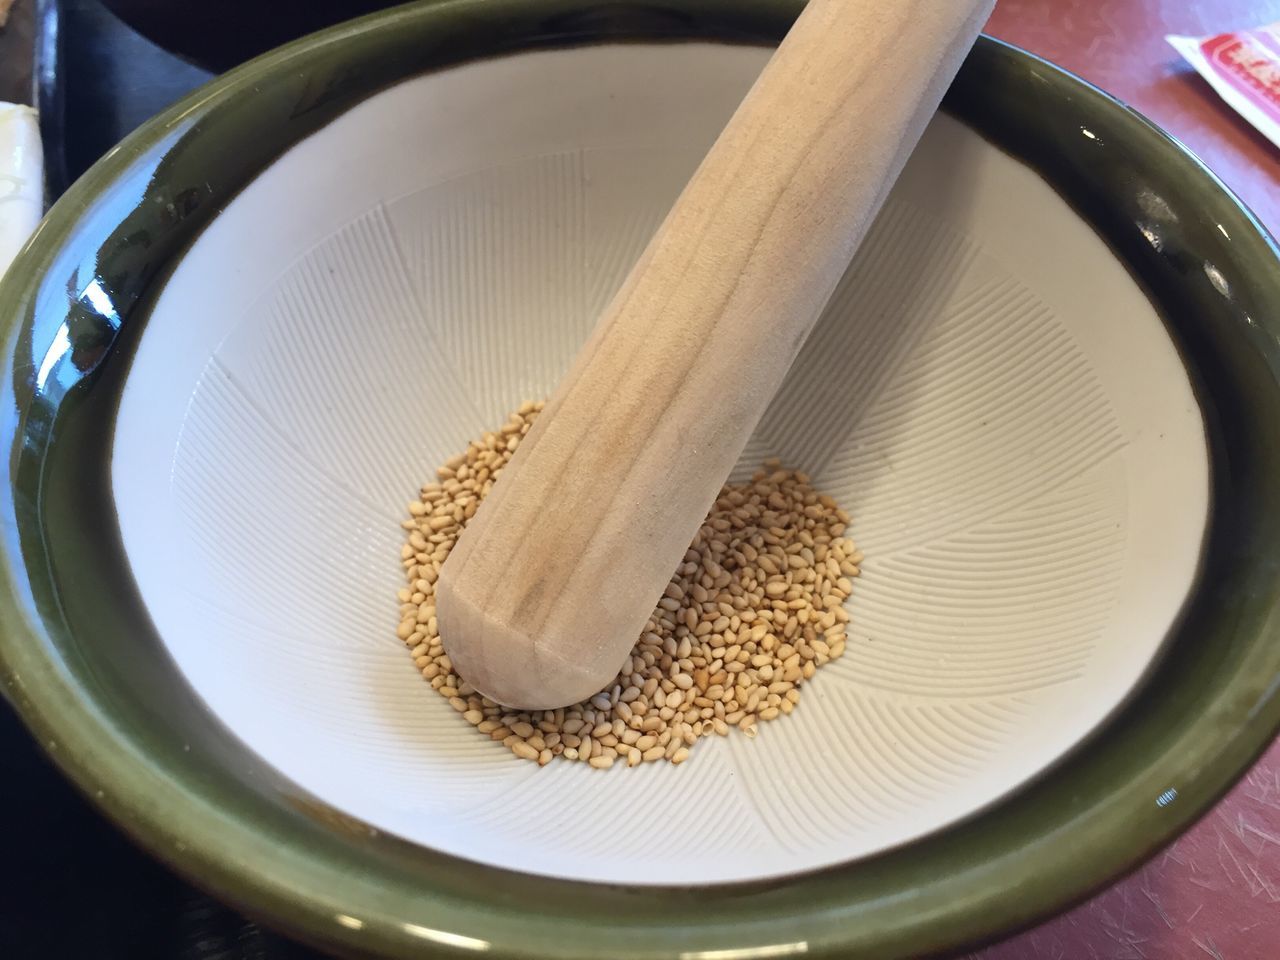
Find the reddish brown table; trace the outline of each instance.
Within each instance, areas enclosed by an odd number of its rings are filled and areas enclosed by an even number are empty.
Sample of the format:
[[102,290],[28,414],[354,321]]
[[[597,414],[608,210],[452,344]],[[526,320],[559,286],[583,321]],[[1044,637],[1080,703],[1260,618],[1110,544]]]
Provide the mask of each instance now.
[[[973,954],[971,960],[1271,960],[1280,959],[1280,746],[1277,742],[1238,786],[1199,824],[1141,870],[1059,918],[1001,944]],[[1274,234],[1280,234],[1280,151],[1231,111],[1162,38],[1167,34],[1207,35],[1280,20],[1280,0],[1000,0],[987,31],[1073,71],[1134,107],[1188,145],[1255,213]]]

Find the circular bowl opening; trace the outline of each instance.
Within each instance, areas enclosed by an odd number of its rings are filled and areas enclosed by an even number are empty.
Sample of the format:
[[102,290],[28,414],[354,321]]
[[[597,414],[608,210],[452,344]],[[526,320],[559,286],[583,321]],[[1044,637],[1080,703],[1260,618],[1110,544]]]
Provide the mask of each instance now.
[[[798,710],[746,736],[702,741],[687,764],[602,772],[564,761],[538,770],[476,732],[416,674],[395,634],[404,507],[438,466],[527,400],[547,396],[769,53],[765,47],[635,44],[518,54],[430,74],[371,97],[283,155],[222,211],[174,267],[137,346],[117,417],[111,472],[126,554],[158,636],[210,710],[260,756],[316,797],[380,829],[449,853],[524,872],[612,883],[705,883],[773,878],[846,861],[916,839],[983,807],[1052,763],[1113,710],[1143,674],[1179,611],[1194,574],[1208,512],[1208,463],[1202,422],[1184,366],[1154,308],[1101,239],[1042,180],[949,116],[934,121],[744,456],[739,475],[776,456],[806,472],[856,517],[851,532],[867,557],[852,600],[848,653],[807,683]],[[671,836],[673,806],[685,826]]]

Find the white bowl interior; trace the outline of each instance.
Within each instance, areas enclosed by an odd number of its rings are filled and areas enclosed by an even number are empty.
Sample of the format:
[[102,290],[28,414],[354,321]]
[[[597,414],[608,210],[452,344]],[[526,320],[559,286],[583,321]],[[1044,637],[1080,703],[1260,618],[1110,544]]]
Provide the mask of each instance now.
[[598,771],[560,761],[538,770],[475,732],[423,683],[395,635],[402,511],[433,468],[526,399],[546,395],[767,56],[760,48],[687,44],[609,46],[508,56],[413,79],[368,100],[293,149],[249,186],[197,241],[161,294],[130,371],[116,430],[112,478],[126,550],[155,626],[193,688],[241,739],[301,786],[373,826],[461,856],[520,870],[595,881],[690,884],[776,876],[845,861],[923,836],[986,806],[1059,758],[1120,704],[1155,656],[1190,587],[1207,518],[1208,468],[1202,421],[1182,365],[1155,311],[1099,238],[1036,176],[945,115],[936,118],[742,461],[745,470],[772,454],[809,471],[854,514],[853,535],[868,557],[854,591],[848,653],[816,675],[795,714],[764,726],[759,737],[703,740],[687,764]]

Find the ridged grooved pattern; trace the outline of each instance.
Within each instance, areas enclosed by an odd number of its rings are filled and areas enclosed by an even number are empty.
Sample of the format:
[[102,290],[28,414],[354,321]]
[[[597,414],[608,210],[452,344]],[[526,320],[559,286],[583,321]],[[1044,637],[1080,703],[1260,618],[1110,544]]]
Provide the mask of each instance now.
[[[973,256],[971,244],[902,201],[891,196],[868,235],[859,254],[834,293],[826,312],[802,349],[757,432],[762,447],[791,462],[804,463],[811,472],[819,475],[879,396],[894,380],[899,368],[947,302]],[[852,340],[861,345],[852,353],[844,347]]]
[[[1093,655],[1096,642],[1112,615],[1125,553],[1123,478],[1116,463],[1108,463],[1062,488],[1053,490],[1014,513],[938,543],[869,560],[853,604],[855,642],[839,670],[869,686],[906,693],[935,696],[996,695],[1025,691],[1074,679]],[[903,618],[903,609],[913,610],[910,619]]]
[[[1109,618],[1124,557],[1125,482],[1115,457],[1124,441],[1086,359],[1053,314],[967,239],[905,201],[892,197],[742,457],[740,474],[772,454],[804,467],[857,515],[853,531],[868,556],[853,599],[849,649],[785,722],[767,725],[758,740],[704,743],[688,766],[608,776],[564,764],[534,775],[465,727],[407,668],[391,634],[400,500],[437,462],[525,398],[547,394],[679,187],[680,164],[647,168],[641,204],[609,183],[624,176],[626,156],[574,152],[463,175],[369,212],[300,259],[221,347],[195,393],[175,463],[174,491],[209,571],[210,597],[269,591],[276,601],[245,622],[228,610],[208,610],[229,628],[272,645],[253,654],[279,665],[308,661],[307,693],[290,693],[291,711],[319,724],[332,709],[369,711],[352,679],[401,670],[408,682],[380,695],[373,735],[334,731],[367,764],[410,780],[415,761],[430,769],[432,786],[422,800],[498,846],[518,841],[530,856],[588,861],[610,855],[646,862],[656,796],[694,796],[707,822],[688,826],[687,854],[718,855],[742,842],[791,854],[827,844],[823,830],[795,830],[793,811],[810,808],[844,832],[891,836],[904,810],[945,813],[956,785],[977,775],[1016,742],[1009,698],[1078,678]],[[305,550],[325,604],[293,589],[294,571],[229,541],[221,531],[250,520],[269,543],[288,539],[298,508],[327,519]],[[287,485],[267,488],[253,476],[254,465],[285,456]],[[588,821],[557,799],[579,791],[614,816]],[[510,793],[540,816],[513,820]],[[315,641],[336,629],[343,637],[330,646]]]
[[[714,800],[722,815],[690,833],[690,855],[746,841],[794,852],[824,845],[822,831],[795,831],[792,812],[811,804],[846,830],[885,831],[903,811],[947,807],[948,791],[1011,745],[1015,724],[977,705],[1077,678],[1110,614],[1124,549],[1124,479],[1112,458],[1124,443],[1086,360],[1052,313],[966,239],[908,203],[892,198],[753,438],[739,471],[775,454],[815,472],[819,483],[857,513],[854,532],[869,557],[855,592],[849,648],[788,721],[767,726],[758,740],[703,745],[689,766],[606,777],[577,766],[532,775],[468,729],[429,691],[409,688],[380,702],[396,728],[403,712],[430,726],[412,736],[433,770],[431,809],[446,800],[469,827],[495,839],[514,827],[507,791],[516,790],[525,808],[554,811],[520,823],[521,844],[540,855],[592,859],[610,850],[643,860],[653,824],[643,811],[670,790]],[[435,462],[525,398],[546,394],[661,217],[659,201],[679,188],[676,172],[649,176],[643,207],[607,191],[613,210],[598,216],[588,168],[617,168],[619,157],[572,152],[456,178],[370,212],[298,261],[262,303],[260,320],[226,339],[195,394],[175,464],[174,489],[221,596],[265,588],[281,599],[262,622],[240,624],[276,646],[258,654],[281,663],[304,658],[326,672],[292,708],[318,723],[334,705],[353,705],[352,673],[380,673],[382,650],[401,660],[389,630],[399,537],[394,491],[409,489]],[[250,517],[275,539],[288,537],[290,502],[353,521],[319,557],[326,610],[291,589],[292,573],[255,554],[224,554],[218,531]],[[370,762],[410,777],[413,753],[387,728],[371,739],[340,735]],[[291,448],[293,488],[265,490],[251,477],[252,466]],[[616,814],[589,827],[557,798],[581,790]],[[234,430],[243,444],[215,471],[212,452],[224,430]],[[354,559],[379,579],[343,583],[336,572]],[[403,401],[416,392],[433,415],[406,421]],[[337,626],[351,639],[328,651],[312,640]],[[368,370],[386,357],[386,381],[369,390]],[[1052,422],[1055,442],[1034,453]]]
[[[640,253],[693,168],[688,159],[656,151],[638,166],[633,155],[611,151],[575,152],[532,158],[514,170],[509,166],[479,170],[407,196],[389,206],[406,260],[407,272],[430,328],[439,330],[439,341],[489,423],[497,423],[524,400],[544,395],[560,375]],[[601,197],[593,184],[623,181],[631,191],[666,200],[665,205],[634,205],[610,191]],[[539,250],[556,250],[554,259],[536,255]]]
[[461,381],[433,325],[423,325],[423,308],[406,275],[403,255],[381,206],[336,233],[287,269],[276,286],[218,350],[218,360],[294,445],[390,511],[397,509],[426,477],[422,465],[446,457],[492,425]]

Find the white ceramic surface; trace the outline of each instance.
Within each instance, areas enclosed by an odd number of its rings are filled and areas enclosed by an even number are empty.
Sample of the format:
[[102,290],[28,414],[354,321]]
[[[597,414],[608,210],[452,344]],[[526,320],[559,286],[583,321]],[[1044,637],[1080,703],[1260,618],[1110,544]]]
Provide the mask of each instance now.
[[232,731],[297,783],[369,824],[451,853],[530,872],[603,881],[686,884],[781,875],[859,857],[928,834],[996,800],[1071,749],[1122,700],[1155,656],[1192,580],[1207,513],[1208,470],[1201,418],[1176,353],[1151,307],[1110,252],[1042,181],[945,116],[935,120],[815,334],[753,440],[742,469],[771,454],[808,470],[855,515],[852,533],[868,556],[854,596],[847,656],[818,673],[793,716],[765,725],[759,738],[702,741],[687,764],[597,771],[559,761],[542,770],[517,760],[467,726],[420,678],[394,635],[403,507],[433,468],[525,399],[546,394],[768,54],[745,47],[632,45],[522,55],[417,78],[369,100],[287,154],[244,191],[197,242],[160,297],[129,376],[116,433],[112,476],[126,550],[157,628],[191,684]]

